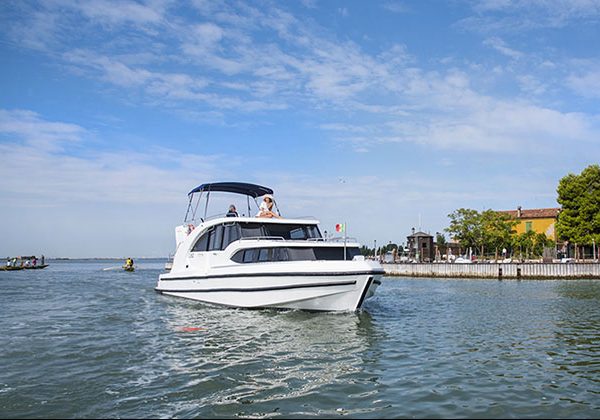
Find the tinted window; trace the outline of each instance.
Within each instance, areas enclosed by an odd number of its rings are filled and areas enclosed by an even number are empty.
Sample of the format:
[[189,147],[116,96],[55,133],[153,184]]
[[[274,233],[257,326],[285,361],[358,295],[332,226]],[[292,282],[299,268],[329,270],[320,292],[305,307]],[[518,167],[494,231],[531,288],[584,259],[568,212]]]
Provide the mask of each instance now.
[[295,239],[298,240],[302,239],[306,239],[306,234],[305,230],[301,227],[299,227],[291,230],[289,235],[291,239]]
[[308,233],[308,237],[311,238],[321,238],[322,236],[318,228],[319,227],[315,225],[311,225],[306,227]]
[[265,236],[262,225],[258,224],[246,223],[242,223],[241,225],[240,223],[242,237],[246,238],[251,237],[263,237]]
[[272,261],[272,253],[273,249],[271,248],[260,248],[258,254],[258,262],[263,262]]
[[211,231],[209,237],[208,246],[208,250],[221,250],[221,248],[223,237],[223,233],[224,229],[222,225],[218,225],[220,226],[215,226]]
[[[301,261],[324,260],[344,260],[344,247],[266,247],[264,248],[252,248],[236,252],[231,259],[236,262],[241,263],[247,263],[285,261]],[[346,260],[352,260],[354,256],[360,255],[360,250],[356,247],[348,247],[346,250]]]
[[243,252],[243,258],[242,260],[244,263],[255,262],[259,259],[258,258],[259,249],[247,249],[241,252]]
[[208,247],[208,240],[210,232],[211,231],[208,231],[201,235],[200,237],[197,241],[192,250],[194,252],[199,252],[206,251]]
[[267,236],[276,237],[281,237],[285,239],[290,239],[290,225],[274,224],[266,224],[264,225]]
[[237,224],[224,225],[223,243],[221,249],[225,249],[229,244],[240,239],[241,234],[239,225]]
[[289,259],[287,248],[273,248],[273,257],[272,261],[288,261]]
[[322,238],[317,226],[313,225],[302,225],[280,224],[266,224],[264,225],[267,236],[281,237],[285,239],[302,240],[313,238]]
[[323,247],[324,248],[315,248],[314,251],[317,260],[343,260],[344,249],[338,247],[334,248],[328,247],[327,248]]
[[289,259],[293,261],[308,261],[316,259],[315,254],[313,248],[288,248]]

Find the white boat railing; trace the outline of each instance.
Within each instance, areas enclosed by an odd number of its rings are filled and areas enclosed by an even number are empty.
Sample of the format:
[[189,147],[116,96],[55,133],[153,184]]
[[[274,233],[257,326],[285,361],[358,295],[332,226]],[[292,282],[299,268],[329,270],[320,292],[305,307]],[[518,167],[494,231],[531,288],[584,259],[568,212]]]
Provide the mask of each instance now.
[[[266,218],[260,218],[253,215],[247,216],[243,215],[235,216],[227,216],[227,213],[218,213],[220,214],[215,214],[207,217],[203,219],[202,218],[198,219],[193,219],[189,220],[186,224],[191,222],[196,225],[212,220],[222,218],[232,219],[234,220],[237,218],[253,218],[263,220]],[[302,216],[298,217],[288,217],[276,220],[284,220],[288,219],[293,220],[304,220],[317,221],[318,219],[313,216]]]
[[286,239],[280,236],[256,236],[254,237],[244,237],[239,239],[240,241],[244,241],[271,240],[278,240],[282,241],[286,240]]
[[351,237],[331,237],[324,240],[331,242],[342,242],[354,243],[358,242],[357,238]]

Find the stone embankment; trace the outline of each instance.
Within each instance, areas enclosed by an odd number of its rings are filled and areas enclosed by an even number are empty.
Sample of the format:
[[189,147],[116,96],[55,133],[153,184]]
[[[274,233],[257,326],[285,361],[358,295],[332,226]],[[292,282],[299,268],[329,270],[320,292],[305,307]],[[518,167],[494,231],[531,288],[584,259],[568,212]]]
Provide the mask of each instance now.
[[594,263],[482,263],[467,264],[425,263],[402,263],[398,264],[384,263],[383,265],[386,275],[393,276],[422,277],[467,278],[525,279],[600,279],[600,263]]

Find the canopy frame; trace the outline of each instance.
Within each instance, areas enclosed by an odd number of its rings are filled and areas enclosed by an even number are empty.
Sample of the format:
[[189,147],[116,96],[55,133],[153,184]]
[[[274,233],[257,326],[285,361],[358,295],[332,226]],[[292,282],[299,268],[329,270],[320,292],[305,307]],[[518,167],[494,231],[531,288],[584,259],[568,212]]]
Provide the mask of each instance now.
[[[200,219],[202,222],[206,220],[210,195],[211,192],[225,192],[239,194],[247,196],[248,215],[250,215],[250,197],[252,197],[258,209],[257,198],[266,194],[273,195],[273,189],[255,184],[235,182],[220,182],[218,183],[209,183],[203,184],[195,188],[188,193],[189,200],[184,221],[184,223],[195,220],[198,207],[204,192],[206,192],[206,201],[204,211],[204,216]],[[192,210],[194,194],[199,193],[195,207]],[[275,200],[274,203],[279,214],[280,212]],[[191,219],[187,219],[191,212]]]

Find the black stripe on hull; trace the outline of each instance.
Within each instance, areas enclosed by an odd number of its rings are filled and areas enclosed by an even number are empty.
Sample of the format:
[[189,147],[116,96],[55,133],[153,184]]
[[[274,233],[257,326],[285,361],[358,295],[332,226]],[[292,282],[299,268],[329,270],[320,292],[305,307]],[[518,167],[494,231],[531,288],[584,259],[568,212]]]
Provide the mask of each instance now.
[[221,278],[235,278],[258,277],[287,277],[300,276],[304,277],[313,276],[328,276],[333,277],[357,275],[383,275],[385,271],[359,271],[357,272],[284,272],[262,273],[249,273],[229,274],[202,276],[176,277],[159,277],[160,281],[194,280],[205,280]]
[[281,286],[264,287],[254,288],[225,288],[203,289],[162,289],[156,288],[155,290],[160,293],[201,293],[224,292],[260,292],[295,289],[304,288],[329,287],[342,286],[355,285],[357,281],[348,281],[346,282],[324,283],[305,284]]
[[369,289],[373,281],[373,277],[369,277],[369,278],[367,281],[367,283],[363,291],[360,299],[356,308],[356,309],[360,309],[365,299]]

